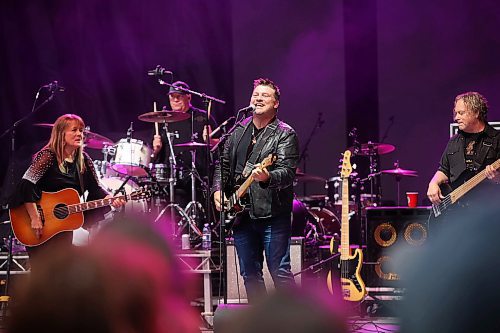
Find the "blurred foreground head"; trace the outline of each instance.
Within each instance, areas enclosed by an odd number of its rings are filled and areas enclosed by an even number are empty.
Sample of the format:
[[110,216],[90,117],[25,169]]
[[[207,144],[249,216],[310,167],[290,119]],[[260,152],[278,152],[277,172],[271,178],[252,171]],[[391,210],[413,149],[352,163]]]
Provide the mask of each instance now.
[[73,248],[62,252],[56,250],[40,258],[43,264],[18,291],[14,298],[9,332],[48,332],[52,333],[65,332],[97,332],[115,333],[122,332],[198,332],[198,321],[183,293],[186,286],[181,284],[186,280],[180,274],[168,245],[149,225],[138,223],[132,220],[125,220],[106,226],[88,247]]
[[402,333],[425,332],[497,332],[500,322],[498,300],[500,296],[498,285],[500,278],[500,267],[498,258],[499,250],[500,221],[499,194],[491,191],[483,191],[477,195],[473,205],[451,216],[440,225],[431,226],[428,246],[412,258],[407,258],[401,262],[406,289],[405,299],[399,307]]
[[339,303],[329,301],[331,295],[327,294],[319,295],[311,290],[287,289],[275,291],[259,302],[235,312],[232,316],[228,315],[220,327],[215,327],[217,333],[231,333],[235,332],[242,333],[273,333],[277,332],[298,333],[320,333],[324,332],[333,333],[347,333],[348,331],[344,311]]

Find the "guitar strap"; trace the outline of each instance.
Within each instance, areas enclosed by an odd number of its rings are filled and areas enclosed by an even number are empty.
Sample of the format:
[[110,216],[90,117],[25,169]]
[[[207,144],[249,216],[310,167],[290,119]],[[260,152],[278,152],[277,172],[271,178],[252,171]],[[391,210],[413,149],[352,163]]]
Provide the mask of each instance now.
[[80,186],[82,192],[82,196],[84,199],[85,195],[85,188],[83,180],[83,176],[80,169],[80,166],[79,159],[76,164],[76,167],[79,180]]
[[245,165],[242,175],[245,178],[249,176],[258,160],[260,160],[263,147],[267,142],[270,137],[274,136],[276,130],[278,126],[278,121],[275,121],[267,126],[265,130],[266,132],[258,138],[257,142],[253,148],[251,153]]

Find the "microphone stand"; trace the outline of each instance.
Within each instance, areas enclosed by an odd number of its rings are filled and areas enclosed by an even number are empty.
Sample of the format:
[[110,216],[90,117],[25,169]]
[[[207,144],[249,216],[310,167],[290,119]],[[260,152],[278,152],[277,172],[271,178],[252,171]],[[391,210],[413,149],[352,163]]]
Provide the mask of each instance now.
[[[221,241],[220,251],[220,255],[222,262],[222,270],[225,274],[223,281],[223,300],[224,304],[227,304],[227,262],[226,239],[225,210],[226,208],[224,202],[224,191],[226,184],[226,177],[230,175],[224,175],[223,156],[224,152],[224,147],[226,140],[230,137],[237,127],[241,125],[243,120],[245,119],[244,114],[241,109],[237,114],[235,122],[233,126],[224,134],[220,138],[218,143],[212,147],[211,152],[218,151],[219,157],[218,161],[220,170],[220,181],[221,203],[220,219],[219,228],[219,233]],[[243,117],[238,121],[242,113],[243,113]],[[227,163],[231,163],[228,160]]]
[[[297,165],[303,160],[303,172],[306,173],[307,169],[307,163],[306,163],[309,156],[308,155],[308,148],[311,142],[314,135],[317,131],[316,130],[321,128],[324,123],[324,121],[322,118],[322,112],[318,112],[318,115],[315,123],[306,142],[300,155],[298,160]],[[306,196],[307,194],[307,187],[306,182],[304,182],[303,187],[303,195]]]
[[[10,132],[11,143],[9,153],[9,160],[12,164],[13,162],[14,153],[16,149],[15,138],[16,140],[16,130],[19,125],[28,119],[55,97],[56,90],[50,90],[51,94],[47,99],[43,101],[40,105],[36,106],[40,92],[44,86],[42,86],[37,91],[31,111],[22,118],[18,120],[0,136],[0,140]],[[2,302],[2,312],[1,317],[3,321],[6,317],[7,309],[10,296],[8,296],[11,271],[11,264],[13,255],[12,250],[13,234],[12,226],[10,227],[7,244],[8,251],[7,255],[6,274],[4,293],[4,295],[0,297],[0,302]],[[11,188],[15,189],[14,168],[11,164],[10,172]]]

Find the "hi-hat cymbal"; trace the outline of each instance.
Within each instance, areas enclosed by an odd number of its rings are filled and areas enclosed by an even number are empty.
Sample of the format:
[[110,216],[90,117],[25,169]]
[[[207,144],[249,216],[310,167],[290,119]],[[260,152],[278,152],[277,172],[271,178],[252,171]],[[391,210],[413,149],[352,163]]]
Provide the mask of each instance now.
[[[395,150],[395,146],[390,144],[381,143],[377,143],[369,141],[368,143],[364,143],[360,145],[359,150],[357,154],[359,155],[368,156],[377,155],[381,155],[389,153]],[[352,152],[354,152],[355,148],[354,146],[353,146],[348,149]]]
[[318,176],[307,174],[304,173],[300,171],[297,171],[295,175],[296,177],[296,181],[301,182],[325,182],[326,180],[325,178]]
[[206,147],[209,146],[207,143],[202,143],[196,142],[190,141],[192,142],[189,142],[177,144],[173,145],[176,147],[193,148],[193,149]]
[[384,170],[382,170],[381,173],[385,174],[389,174],[399,176],[404,176],[417,177],[418,175],[417,171],[411,170],[406,170],[398,167],[394,169]]
[[[101,149],[105,147],[106,146],[112,146],[115,144],[109,138],[93,132],[85,130],[84,133],[84,144],[86,148],[95,149]],[[55,124],[48,123],[37,123],[32,125],[40,127],[52,128]]]
[[175,111],[171,111],[165,110],[167,111],[157,111],[149,112],[139,115],[138,119],[142,121],[149,122],[154,122],[165,123],[176,122],[188,119],[192,116],[188,112]]

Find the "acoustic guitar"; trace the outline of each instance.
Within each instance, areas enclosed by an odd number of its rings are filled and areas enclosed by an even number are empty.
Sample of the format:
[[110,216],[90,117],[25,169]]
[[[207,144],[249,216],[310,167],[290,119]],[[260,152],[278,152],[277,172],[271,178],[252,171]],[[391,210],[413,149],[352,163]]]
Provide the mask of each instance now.
[[17,239],[25,246],[36,246],[42,244],[57,234],[62,232],[75,230],[81,227],[84,222],[83,212],[89,210],[103,207],[111,205],[114,200],[120,198],[127,200],[136,200],[145,199],[151,197],[150,191],[142,188],[128,195],[123,195],[86,202],[80,202],[80,197],[77,191],[71,188],[67,188],[56,192],[42,192],[41,199],[36,204],[37,209],[43,223],[42,234],[39,239],[31,227],[31,219],[24,205],[9,209],[10,218],[13,231]]

